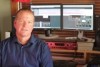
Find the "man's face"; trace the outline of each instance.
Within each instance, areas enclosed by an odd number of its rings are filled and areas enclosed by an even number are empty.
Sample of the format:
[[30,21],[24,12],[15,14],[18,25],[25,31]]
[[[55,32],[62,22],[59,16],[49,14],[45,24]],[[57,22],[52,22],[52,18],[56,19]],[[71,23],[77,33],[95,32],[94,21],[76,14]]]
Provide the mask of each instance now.
[[34,18],[32,14],[28,12],[24,12],[26,11],[19,13],[17,16],[16,20],[14,22],[14,26],[16,30],[16,35],[24,37],[29,36],[30,36],[33,29],[34,22]]

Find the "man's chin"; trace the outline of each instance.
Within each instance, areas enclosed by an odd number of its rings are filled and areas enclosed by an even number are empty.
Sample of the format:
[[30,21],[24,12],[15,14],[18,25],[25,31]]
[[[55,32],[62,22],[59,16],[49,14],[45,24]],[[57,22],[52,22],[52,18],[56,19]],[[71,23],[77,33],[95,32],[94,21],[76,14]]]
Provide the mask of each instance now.
[[23,36],[23,34],[20,36],[24,37],[28,37],[29,35],[24,34]]

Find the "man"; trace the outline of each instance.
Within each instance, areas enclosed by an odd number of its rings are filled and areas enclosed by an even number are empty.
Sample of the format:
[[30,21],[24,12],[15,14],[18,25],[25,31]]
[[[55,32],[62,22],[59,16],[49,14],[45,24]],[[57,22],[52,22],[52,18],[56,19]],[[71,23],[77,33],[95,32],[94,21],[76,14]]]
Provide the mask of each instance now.
[[33,34],[31,35],[33,29],[34,21],[34,13],[32,11],[28,10],[26,10],[22,9],[18,11],[15,18],[14,22],[14,26],[16,30],[16,36],[11,37],[2,41],[0,44],[0,65],[1,65],[0,67],[53,67],[53,64],[50,51],[46,43],[43,41],[35,37]]

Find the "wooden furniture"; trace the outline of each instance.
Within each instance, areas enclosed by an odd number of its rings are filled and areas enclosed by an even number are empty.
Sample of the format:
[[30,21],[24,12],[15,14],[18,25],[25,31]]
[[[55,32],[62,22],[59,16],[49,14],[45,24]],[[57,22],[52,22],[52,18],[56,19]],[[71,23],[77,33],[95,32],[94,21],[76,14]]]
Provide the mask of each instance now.
[[[100,51],[92,51],[94,50],[90,51],[84,51],[72,50],[59,49],[51,49],[52,54],[54,52],[58,53],[56,52],[61,53],[65,53],[65,55],[68,53],[83,53],[83,58],[80,58],[81,59],[79,60],[85,60],[85,62],[88,62],[91,57],[89,57],[93,54],[98,55],[100,55]],[[53,59],[56,60],[71,60],[75,59],[80,59],[78,58],[73,57],[75,58],[62,57],[60,55],[60,57],[53,56]]]

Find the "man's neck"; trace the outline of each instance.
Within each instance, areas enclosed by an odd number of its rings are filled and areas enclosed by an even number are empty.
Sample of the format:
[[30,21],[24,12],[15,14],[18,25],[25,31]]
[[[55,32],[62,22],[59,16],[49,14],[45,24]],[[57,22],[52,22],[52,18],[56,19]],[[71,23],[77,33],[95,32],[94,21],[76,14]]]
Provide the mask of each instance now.
[[30,36],[25,37],[17,36],[18,41],[23,45],[25,45],[28,41],[30,38]]

